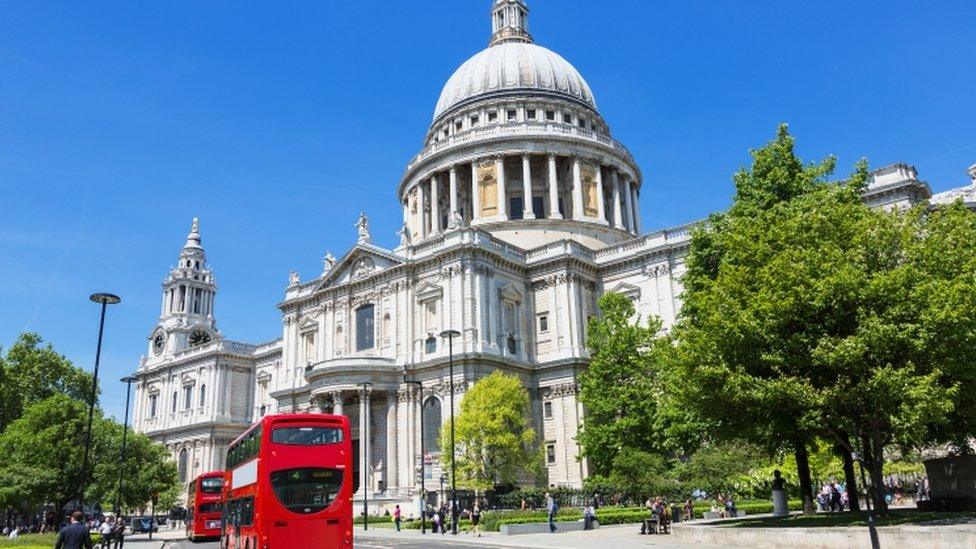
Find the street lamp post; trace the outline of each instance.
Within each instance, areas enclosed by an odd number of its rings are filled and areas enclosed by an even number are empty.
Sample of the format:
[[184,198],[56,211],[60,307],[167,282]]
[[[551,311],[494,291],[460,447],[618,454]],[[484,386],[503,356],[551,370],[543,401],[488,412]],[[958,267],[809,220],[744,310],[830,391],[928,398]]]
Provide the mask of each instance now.
[[116,304],[121,301],[118,296],[108,293],[95,293],[90,296],[90,301],[101,304],[100,319],[91,392],[89,398],[89,410],[86,434],[84,454],[79,496],[79,508],[84,513],[84,500],[88,474],[88,468],[92,434],[93,416],[98,384],[98,375],[105,317],[107,306]]
[[[361,487],[363,494],[364,531],[368,530],[368,486],[369,482],[368,455],[368,436],[369,424],[363,424],[368,413],[368,399],[363,409],[367,409],[367,413],[362,415],[359,419],[363,435],[360,438],[360,442],[362,458],[363,476],[364,481]],[[372,383],[368,382],[364,382],[360,384],[362,387],[362,398],[367,399]]]
[[456,464],[455,447],[456,449],[455,432],[454,382],[453,353],[453,339],[461,335],[458,331],[450,329],[441,332],[440,335],[448,339],[449,359],[449,372],[450,406],[451,416],[450,420],[451,430],[451,506],[452,528],[452,536],[457,534]]
[[420,401],[420,453],[421,473],[420,482],[421,486],[420,490],[421,506],[422,534],[426,534],[426,504],[425,481],[425,458],[424,435],[422,382],[418,381],[407,381],[406,367],[404,367],[403,384],[416,385],[418,392],[418,397]]
[[131,389],[131,384],[138,379],[130,375],[119,380],[127,385],[123,435],[120,460],[120,466],[118,486],[115,504],[116,521],[121,517],[121,497],[123,484],[124,470],[124,463],[126,451],[127,434],[129,405]]

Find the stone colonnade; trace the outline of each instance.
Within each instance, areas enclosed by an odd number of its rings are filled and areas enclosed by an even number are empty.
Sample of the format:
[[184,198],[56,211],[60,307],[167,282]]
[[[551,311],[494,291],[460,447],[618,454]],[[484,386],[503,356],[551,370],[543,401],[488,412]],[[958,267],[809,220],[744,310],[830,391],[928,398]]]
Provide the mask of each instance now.
[[[364,470],[362,466],[362,454],[354,467],[358,472],[359,487],[370,486],[374,492],[385,492],[386,496],[403,497],[407,494],[416,495],[423,484],[427,491],[435,491],[440,467],[437,458],[439,451],[428,443],[424,448],[421,439],[425,436],[421,427],[428,429],[434,424],[438,429],[449,419],[450,407],[446,385],[426,386],[421,390],[411,383],[394,389],[389,387],[355,388],[334,389],[314,394],[312,411],[318,413],[331,413],[351,417],[351,436],[360,443],[359,449],[367,448],[369,468]],[[422,449],[435,457],[433,462],[425,466],[429,477],[421,481],[419,465],[422,458]],[[435,412],[426,409],[425,403],[435,402]],[[463,384],[458,384],[456,390],[463,393]],[[381,463],[382,475],[375,469]],[[377,482],[380,478],[384,482],[381,489]],[[428,411],[436,415],[428,417]],[[458,395],[456,405],[461,402]],[[381,421],[384,414],[386,422]]]
[[[637,183],[616,167],[602,164],[598,160],[577,156],[564,157],[551,153],[545,155],[541,163],[532,161],[543,155],[519,154],[521,161],[521,178],[506,177],[506,169],[513,155],[497,155],[478,158],[466,163],[450,165],[444,170],[434,172],[410,191],[404,205],[404,220],[412,236],[422,239],[437,235],[461,221],[471,223],[545,217],[549,219],[569,219],[600,223],[634,234],[640,233],[639,190]],[[542,168],[538,178],[544,186],[533,186],[533,163]],[[510,211],[512,197],[522,199],[519,211]],[[510,189],[509,182],[521,179],[521,188]],[[466,176],[464,184],[459,180],[462,174]],[[469,187],[466,193],[463,187],[465,182]],[[606,199],[609,188],[609,205]]]

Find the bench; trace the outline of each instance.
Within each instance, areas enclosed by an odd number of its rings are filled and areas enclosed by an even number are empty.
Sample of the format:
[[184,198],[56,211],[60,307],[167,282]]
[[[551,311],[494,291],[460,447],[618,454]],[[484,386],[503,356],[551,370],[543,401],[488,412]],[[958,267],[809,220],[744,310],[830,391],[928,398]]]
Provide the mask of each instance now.
[[[721,512],[715,512],[707,511],[703,513],[703,518],[707,520],[715,519],[719,519],[723,518]],[[743,510],[736,510],[736,518],[741,518],[746,516],[746,512]]]
[[670,526],[671,520],[655,515],[654,517],[645,519],[642,522],[642,534],[670,534]]
[[[501,524],[499,530],[502,535],[517,535],[524,534],[545,533],[549,532],[548,522],[540,522],[536,523],[516,524]],[[584,530],[584,524],[582,520],[574,521],[554,522],[557,528],[556,533],[571,531],[580,531]],[[599,521],[595,519],[592,523],[592,529],[599,528]]]

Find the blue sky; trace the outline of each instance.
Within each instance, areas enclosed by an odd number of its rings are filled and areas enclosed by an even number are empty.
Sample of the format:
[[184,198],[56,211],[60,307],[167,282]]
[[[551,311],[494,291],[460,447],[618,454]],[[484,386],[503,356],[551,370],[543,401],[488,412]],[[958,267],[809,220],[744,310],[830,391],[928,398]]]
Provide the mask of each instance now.
[[[159,312],[161,280],[175,260],[193,216],[200,216],[204,244],[220,285],[216,304],[219,329],[229,338],[257,342],[280,336],[278,309],[290,268],[314,277],[327,249],[340,256],[354,241],[356,215],[365,208],[378,244],[393,246],[401,215],[394,191],[406,161],[419,150],[441,86],[460,63],[484,47],[489,35],[488,0],[361,0],[353,2],[9,2],[0,7],[0,344],[7,346],[24,330],[37,331],[82,368],[93,365],[98,309],[86,298],[93,290],[113,291],[124,299],[109,314],[103,358],[104,404],[110,413],[121,416],[125,392],[116,379],[135,369]],[[749,161],[747,151],[771,138],[778,122],[789,122],[804,158],[838,155],[841,174],[863,155],[875,166],[901,161],[913,164],[936,191],[967,183],[965,168],[976,161],[976,32],[976,2],[755,1],[532,0],[531,29],[537,42],[559,52],[584,74],[613,133],[632,150],[645,176],[641,208],[647,230],[694,220],[729,204],[732,172]]]

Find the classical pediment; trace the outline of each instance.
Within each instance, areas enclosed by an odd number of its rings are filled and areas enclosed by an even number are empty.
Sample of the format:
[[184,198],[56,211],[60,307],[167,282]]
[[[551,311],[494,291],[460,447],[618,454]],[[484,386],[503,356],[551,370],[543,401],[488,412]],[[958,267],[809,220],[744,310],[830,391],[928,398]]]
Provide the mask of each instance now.
[[385,270],[403,263],[403,258],[392,252],[368,243],[359,243],[343,256],[329,272],[325,274],[319,288],[336,286],[365,279]]
[[522,301],[523,293],[514,285],[509,283],[499,289],[500,295],[503,300],[519,303]]
[[620,294],[625,296],[633,300],[635,299],[639,299],[641,293],[640,288],[631,284],[621,282],[609,289],[609,292]]
[[431,299],[437,299],[443,297],[443,287],[426,281],[424,281],[417,286],[415,294],[418,302],[422,302]]

